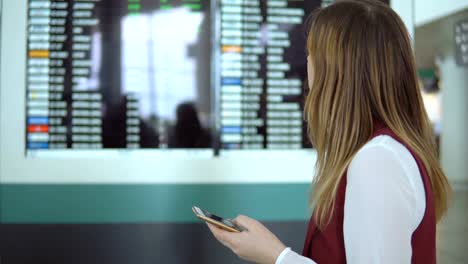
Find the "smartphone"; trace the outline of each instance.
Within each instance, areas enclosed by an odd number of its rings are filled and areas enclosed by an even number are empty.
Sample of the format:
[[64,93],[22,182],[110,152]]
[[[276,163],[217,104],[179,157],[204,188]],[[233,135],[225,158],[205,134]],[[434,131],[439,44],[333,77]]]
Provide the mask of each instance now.
[[237,225],[231,221],[231,220],[220,217],[200,208],[196,206],[192,206],[192,210],[196,216],[200,219],[216,226],[224,230],[232,232],[241,232],[245,230],[245,229]]

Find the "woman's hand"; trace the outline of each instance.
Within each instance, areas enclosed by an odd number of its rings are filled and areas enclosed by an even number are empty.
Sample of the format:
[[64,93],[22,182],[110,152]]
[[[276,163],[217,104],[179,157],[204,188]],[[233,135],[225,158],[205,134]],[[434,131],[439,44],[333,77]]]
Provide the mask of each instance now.
[[233,221],[237,224],[247,229],[247,230],[239,233],[229,232],[221,229],[213,225],[208,223],[209,228],[215,237],[224,245],[231,249],[236,255],[245,260],[262,264],[274,264],[277,258],[284,249],[286,248],[280,240],[263,225],[259,222],[246,216],[240,215]]

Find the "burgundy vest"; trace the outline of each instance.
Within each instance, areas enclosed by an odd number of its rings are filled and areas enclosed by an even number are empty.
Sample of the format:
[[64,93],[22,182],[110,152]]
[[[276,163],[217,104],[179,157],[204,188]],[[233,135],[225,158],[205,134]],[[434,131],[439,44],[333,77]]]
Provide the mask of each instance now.
[[[344,208],[347,179],[346,173],[340,183],[337,191],[334,212],[330,222],[323,230],[319,230],[315,224],[312,216],[310,220],[306,238],[302,255],[311,259],[320,264],[324,264],[328,263],[333,264],[346,263],[346,258],[343,231]],[[417,263],[432,264],[436,263],[436,225],[435,208],[430,180],[425,169],[422,162],[406,144],[405,144],[389,129],[381,125],[377,125],[374,131],[372,138],[381,135],[386,135],[390,136],[407,147],[413,157],[416,161],[423,181],[426,199],[426,209],[422,221],[413,234],[411,242],[412,250],[412,256],[411,263]]]

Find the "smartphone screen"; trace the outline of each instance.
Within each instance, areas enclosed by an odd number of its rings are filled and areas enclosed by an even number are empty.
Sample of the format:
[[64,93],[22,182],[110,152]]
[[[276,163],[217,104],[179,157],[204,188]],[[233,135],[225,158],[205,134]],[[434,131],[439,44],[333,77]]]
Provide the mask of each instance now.
[[225,219],[221,217],[211,213],[198,207],[194,206],[193,209],[195,214],[197,214],[221,223],[231,228],[239,231],[243,231],[244,229],[235,224],[231,221],[227,219]]
[[225,219],[221,217],[206,211],[206,210],[201,209],[205,215],[207,217],[219,222],[221,222],[233,228],[237,228],[237,226],[229,220]]

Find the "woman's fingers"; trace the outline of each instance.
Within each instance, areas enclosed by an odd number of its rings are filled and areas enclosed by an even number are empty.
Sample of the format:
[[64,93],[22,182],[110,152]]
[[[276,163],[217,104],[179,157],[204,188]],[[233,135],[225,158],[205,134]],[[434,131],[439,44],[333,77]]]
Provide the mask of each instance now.
[[224,239],[222,232],[224,231],[219,228],[209,223],[207,223],[207,227],[208,226],[210,230],[217,239],[221,241],[221,240],[225,240]]
[[253,219],[244,215],[238,215],[233,221],[238,225],[243,227],[247,229],[248,230],[256,224],[256,220]]
[[274,263],[277,257],[285,247],[278,238],[259,222],[247,216],[240,215],[233,221],[237,224],[249,230],[250,231],[236,232],[230,232],[222,229],[213,224],[207,223],[209,228],[217,240],[219,240],[224,245],[232,250],[239,257],[246,260],[257,263]]
[[217,240],[219,241],[226,246],[232,248],[234,239],[232,236],[234,233],[229,232],[215,226],[215,225],[208,223],[207,224],[208,226],[211,231]]

